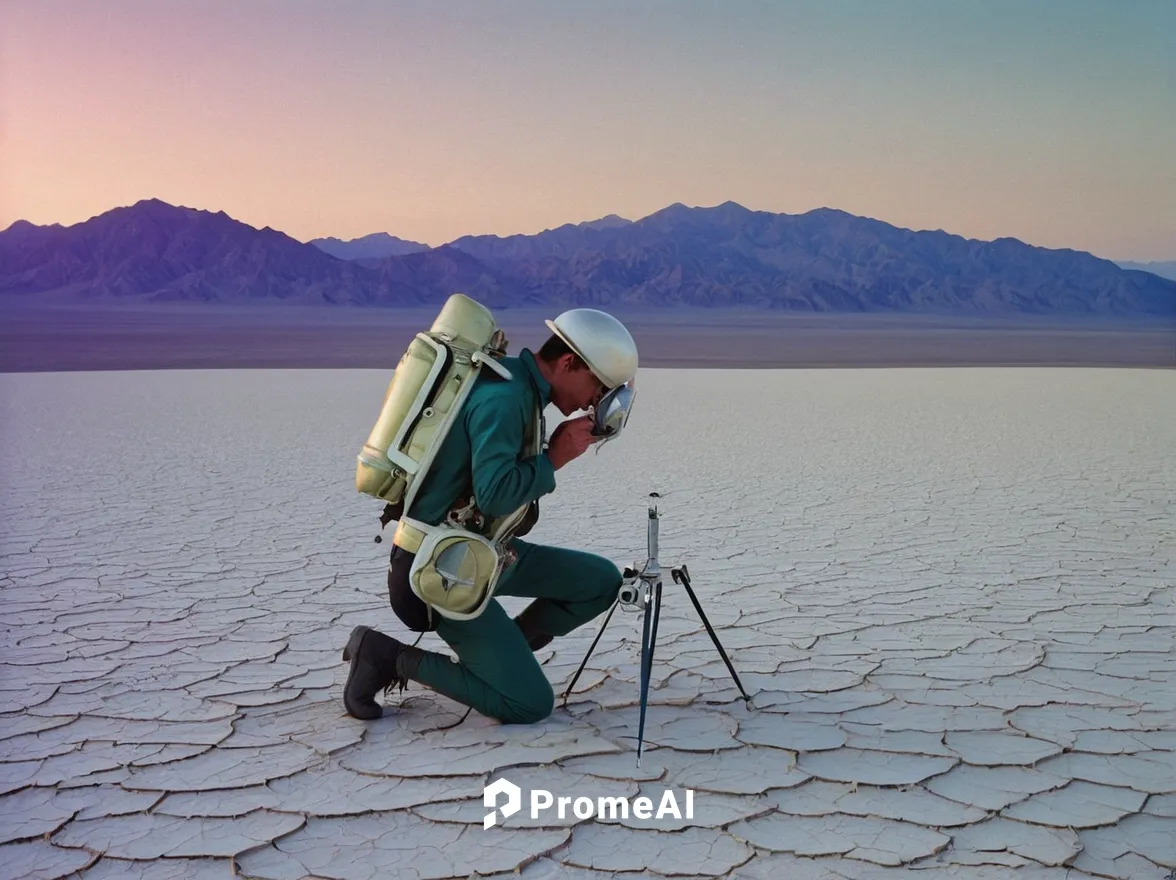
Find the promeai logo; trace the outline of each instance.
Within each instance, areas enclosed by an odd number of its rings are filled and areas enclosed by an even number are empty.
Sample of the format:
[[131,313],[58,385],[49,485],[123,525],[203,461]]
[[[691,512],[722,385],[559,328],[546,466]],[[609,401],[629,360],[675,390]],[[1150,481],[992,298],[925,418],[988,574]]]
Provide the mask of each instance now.
[[[497,822],[497,813],[500,812],[504,820],[521,809],[521,789],[505,778],[501,778],[494,783],[484,789],[484,806],[492,808],[490,812],[484,817],[484,829],[488,829]],[[499,794],[506,794],[506,803],[499,809],[497,803]]]
[[[627,819],[631,814],[634,818],[661,820],[670,817],[681,820],[684,812],[687,819],[694,818],[694,790],[685,790],[685,810],[683,811],[673,790],[667,788],[656,808],[651,798],[639,797],[632,801],[627,797],[596,797],[558,796],[547,790],[533,788],[530,792],[530,817],[537,820],[544,811],[554,808],[560,820],[567,818],[569,812],[579,819]],[[484,830],[498,823],[498,814],[504,820],[521,810],[521,788],[503,777],[484,789],[483,805],[493,809],[484,817]],[[506,805],[498,807],[499,795],[506,794]]]

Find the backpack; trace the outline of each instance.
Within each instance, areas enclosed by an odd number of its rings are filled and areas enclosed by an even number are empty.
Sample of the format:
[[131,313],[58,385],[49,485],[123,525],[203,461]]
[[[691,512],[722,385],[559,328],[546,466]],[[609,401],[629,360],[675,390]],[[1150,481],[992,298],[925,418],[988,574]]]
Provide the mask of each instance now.
[[387,502],[380,523],[403,518],[483,367],[508,380],[511,373],[496,360],[505,355],[507,341],[488,308],[461,293],[450,295],[428,332],[418,332],[400,359],[387,388],[380,414],[357,458],[355,481],[357,492]]
[[[393,542],[415,555],[408,575],[412,592],[433,612],[457,621],[479,617],[493,597],[499,577],[514,555],[504,544],[520,528],[526,527],[533,503],[493,522],[488,529],[471,530],[457,510],[435,527],[408,516],[414,498],[483,368],[509,381],[512,373],[497,360],[505,355],[507,340],[488,309],[463,294],[451,295],[429,331],[417,333],[400,360],[387,389],[380,415],[357,459],[356,491],[386,502],[380,526],[393,519],[400,521]],[[536,453],[543,447],[542,414],[540,409],[535,418],[540,427],[529,434],[528,441]]]

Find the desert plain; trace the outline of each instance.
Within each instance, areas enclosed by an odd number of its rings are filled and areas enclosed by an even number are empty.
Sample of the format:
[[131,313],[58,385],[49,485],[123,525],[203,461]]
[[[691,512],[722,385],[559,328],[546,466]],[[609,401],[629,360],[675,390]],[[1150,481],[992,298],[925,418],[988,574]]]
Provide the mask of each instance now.
[[[500,725],[417,686],[388,694],[382,720],[359,722],[343,713],[341,646],[360,622],[413,641],[388,608],[377,502],[354,492],[354,459],[379,409],[389,369],[187,369],[4,373],[0,571],[0,876],[180,878],[559,877],[883,878],[893,876],[1062,879],[1171,877],[1176,852],[1176,373],[1137,367],[642,368],[634,414],[623,435],[565,468],[530,539],[593,550],[627,566],[645,559],[647,508],[658,505],[662,565],[687,567],[703,608],[753,700],[745,703],[685,593],[666,578],[641,765],[636,767],[641,617],[617,610],[566,703],[560,697],[598,631],[598,621],[538,652],[558,699],[553,716],[534,726]],[[692,818],[529,818],[525,811],[484,830],[483,787],[500,777],[560,794],[633,798],[694,790]],[[421,646],[448,650],[429,634]]]

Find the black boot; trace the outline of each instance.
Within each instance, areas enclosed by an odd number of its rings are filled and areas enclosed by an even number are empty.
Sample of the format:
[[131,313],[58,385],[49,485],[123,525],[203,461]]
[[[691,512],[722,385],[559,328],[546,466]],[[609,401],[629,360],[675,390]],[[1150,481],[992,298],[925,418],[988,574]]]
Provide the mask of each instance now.
[[384,634],[365,626],[357,626],[352,632],[342,654],[343,660],[352,664],[344,689],[344,702],[346,710],[353,717],[364,720],[379,719],[382,715],[382,707],[374,699],[375,695],[398,684],[402,691],[408,681],[398,670],[398,660],[409,647]]
[[536,607],[541,600],[536,600],[519,614],[514,621],[521,631],[532,651],[538,651],[550,643],[553,637],[537,628],[534,621],[536,616]]

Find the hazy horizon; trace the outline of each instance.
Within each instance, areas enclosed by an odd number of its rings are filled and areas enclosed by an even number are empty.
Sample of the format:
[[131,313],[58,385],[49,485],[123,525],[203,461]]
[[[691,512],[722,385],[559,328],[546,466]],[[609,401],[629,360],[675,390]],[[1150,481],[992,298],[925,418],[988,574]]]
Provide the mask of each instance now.
[[526,234],[616,214],[633,221],[675,203],[704,207],[734,200],[749,209],[794,215],[825,206],[915,230],[938,230],[979,240],[1011,237],[1039,247],[1080,249],[1117,262],[1176,259],[1176,113],[1176,5],[1161,2],[1037,4],[991,3],[975,8],[921,2],[849,6],[832,4],[596,4],[590,11],[522,1],[491,10],[483,5],[351,4],[346,12],[307,3],[235,5],[217,1],[181,9],[127,1],[90,7],[60,2],[9,2],[0,13],[0,229],[18,220],[67,226],[148,197],[216,212],[305,241],[319,237],[350,239],[381,232],[434,246],[468,234]]

